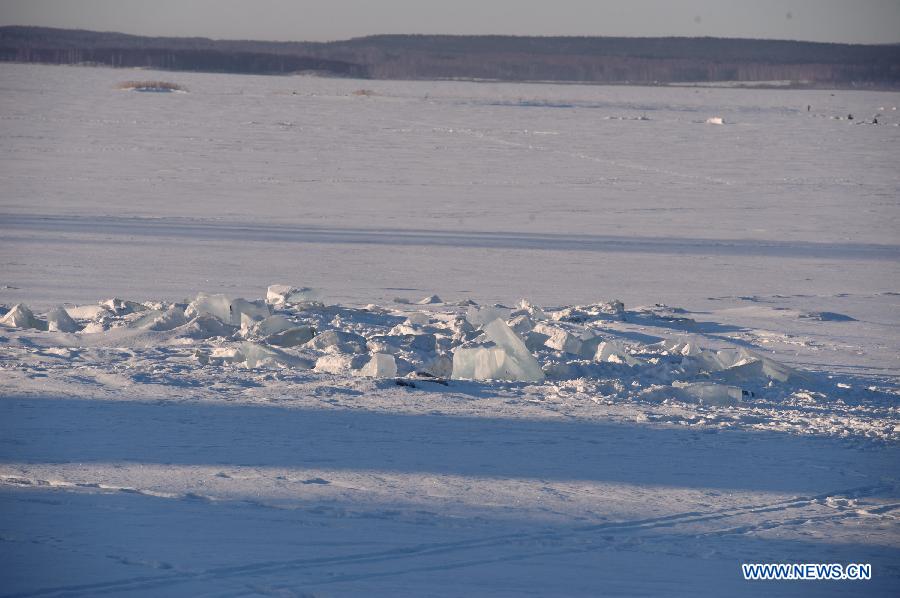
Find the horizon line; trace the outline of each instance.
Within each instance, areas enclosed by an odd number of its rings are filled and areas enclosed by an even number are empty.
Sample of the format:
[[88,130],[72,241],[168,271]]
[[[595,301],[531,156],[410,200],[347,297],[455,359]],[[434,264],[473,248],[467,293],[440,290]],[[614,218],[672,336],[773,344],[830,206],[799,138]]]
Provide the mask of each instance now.
[[508,38],[579,39],[623,39],[646,40],[671,40],[675,39],[696,40],[706,39],[715,40],[782,42],[824,45],[847,46],[884,47],[900,46],[900,41],[868,43],[860,42],[818,41],[814,40],[761,37],[743,37],[702,35],[698,36],[680,35],[651,36],[629,35],[588,35],[554,34],[505,34],[479,33],[475,34],[457,33],[374,33],[358,36],[325,40],[291,39],[270,39],[227,37],[212,37],[200,35],[152,35],[113,30],[55,27],[38,25],[9,24],[0,26],[0,30],[13,28],[95,33],[100,34],[111,34],[141,38],[172,39],[198,39],[219,42],[293,43],[314,44],[330,44],[384,37]]

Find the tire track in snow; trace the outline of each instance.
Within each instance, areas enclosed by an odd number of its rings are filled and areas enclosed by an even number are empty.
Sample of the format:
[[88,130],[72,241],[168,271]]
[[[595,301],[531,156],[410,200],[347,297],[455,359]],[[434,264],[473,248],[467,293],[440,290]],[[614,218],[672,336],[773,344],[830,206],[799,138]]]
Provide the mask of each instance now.
[[[312,586],[364,580],[410,574],[451,570],[497,563],[518,561],[544,557],[555,557],[573,554],[581,554],[616,548],[615,539],[603,538],[601,542],[572,547],[546,550],[520,552],[501,556],[419,566],[399,570],[371,572],[366,573],[330,575],[326,580],[305,582],[304,586]],[[695,540],[700,538],[721,537],[732,535],[743,535],[757,531],[765,531],[791,525],[834,522],[859,516],[856,512],[846,512],[831,515],[793,518],[788,520],[745,526],[690,535],[690,539]],[[645,541],[658,542],[671,539],[671,535],[660,534],[653,536],[644,536]],[[571,540],[571,536],[562,540]]]
[[733,181],[726,179],[704,175],[696,175],[619,160],[600,157],[581,152],[568,151],[545,146],[513,141],[489,134],[476,129],[461,127],[460,128],[434,125],[423,122],[403,120],[404,124],[419,126],[440,132],[454,134],[458,133],[499,144],[558,155],[632,170],[644,173],[662,174],[671,177],[703,182],[708,182],[720,185],[734,185]]
[[[145,590],[180,584],[296,571],[329,565],[351,566],[378,563],[400,562],[415,558],[458,553],[480,549],[495,548],[529,542],[568,542],[577,538],[589,538],[592,532],[622,535],[648,530],[665,529],[688,524],[731,519],[735,517],[760,513],[781,512],[814,505],[836,497],[856,498],[871,496],[891,490],[891,486],[878,484],[760,504],[726,508],[709,511],[694,511],[653,518],[578,526],[566,529],[506,534],[466,540],[415,545],[395,549],[329,557],[307,558],[214,568],[195,572],[176,572],[164,575],[138,577],[108,582],[51,587],[12,594],[3,594],[7,598],[26,598],[42,596],[90,595],[137,590]],[[493,558],[461,561],[399,570],[328,576],[328,580],[312,581],[306,585],[317,585],[438,570],[445,570],[545,556],[597,550],[607,547],[609,540],[602,543],[555,550],[524,551]],[[752,530],[745,526],[695,533],[692,537],[746,533]],[[848,514],[839,512],[824,519],[845,518]],[[66,483],[56,483],[57,488],[66,488]]]

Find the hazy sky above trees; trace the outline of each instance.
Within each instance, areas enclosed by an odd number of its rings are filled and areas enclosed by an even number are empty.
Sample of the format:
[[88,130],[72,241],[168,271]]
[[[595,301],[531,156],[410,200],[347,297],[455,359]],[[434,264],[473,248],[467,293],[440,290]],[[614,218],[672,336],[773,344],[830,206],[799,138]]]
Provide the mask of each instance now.
[[900,0],[389,0],[0,0],[0,25],[32,25],[112,31],[159,36],[197,36],[234,39],[321,40],[342,39],[380,33],[412,33],[643,36],[707,36],[769,38],[858,43],[900,43]]

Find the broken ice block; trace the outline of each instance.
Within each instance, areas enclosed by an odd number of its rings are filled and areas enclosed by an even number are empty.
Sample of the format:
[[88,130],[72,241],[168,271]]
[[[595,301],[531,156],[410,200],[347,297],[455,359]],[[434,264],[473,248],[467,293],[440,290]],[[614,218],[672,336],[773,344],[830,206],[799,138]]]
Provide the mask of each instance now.
[[545,348],[545,342],[551,338],[547,335],[536,331],[531,331],[525,334],[525,343],[527,348],[531,351],[537,351]]
[[357,354],[329,354],[318,357],[314,367],[315,371],[322,373],[327,373],[339,375],[345,375],[363,366],[366,362],[366,356]]
[[454,351],[452,378],[467,378],[480,380],[489,379],[521,381],[543,381],[545,376],[540,366],[519,337],[501,319],[494,319],[484,327],[485,334],[497,346],[491,347],[461,348]]
[[313,365],[311,361],[279,350],[254,343],[245,342],[240,346],[245,358],[245,363],[248,368],[255,368],[261,366],[267,366],[278,365],[288,367],[297,367],[308,368]]
[[706,405],[724,406],[737,404],[741,402],[743,393],[742,389],[732,386],[707,382],[689,383],[676,381],[671,384],[683,398]]
[[208,364],[219,365],[226,363],[238,363],[244,360],[243,354],[238,347],[217,347],[209,351],[201,349],[195,351],[194,356],[201,364],[206,365]]
[[762,373],[768,378],[780,382],[787,382],[793,377],[797,375],[796,371],[788,366],[777,362],[776,361],[759,355]]
[[580,337],[582,344],[580,356],[586,359],[593,359],[596,354],[597,347],[604,341],[603,337],[601,336],[591,328],[585,328]]
[[544,379],[543,370],[538,377],[534,372],[523,369],[502,347],[489,347],[459,348],[454,353],[451,377],[455,379],[526,381],[539,381]]
[[511,328],[519,335],[523,337],[529,332],[533,330],[536,325],[529,315],[525,314],[521,314],[511,318],[508,323]]
[[268,286],[266,300],[269,304],[278,305],[317,302],[319,301],[318,293],[313,289],[309,287],[296,287],[285,285],[276,284]]
[[430,324],[430,317],[428,314],[421,312],[414,312],[407,315],[407,319],[405,323],[412,326],[424,326]]
[[606,304],[606,309],[614,314],[622,316],[625,312],[625,308],[624,303],[620,300],[616,299]]
[[260,321],[270,316],[271,312],[271,307],[261,300],[254,301],[250,301],[240,298],[232,300],[230,308],[231,323],[238,326],[242,325],[245,318],[248,318],[253,321]]
[[[460,347],[453,352],[453,364],[451,377],[455,379],[503,379],[502,373],[490,371],[485,364],[490,362],[502,361],[506,353],[499,347],[478,347],[464,348]],[[490,357],[493,352],[500,352],[500,357]]]
[[600,362],[621,363],[631,366],[641,363],[629,354],[623,345],[617,341],[604,341],[598,346],[593,360]]
[[485,349],[482,347],[460,347],[455,350],[452,355],[452,363],[451,378],[458,379],[476,379],[475,372],[475,366],[479,353]]
[[92,321],[85,325],[81,332],[83,334],[92,334],[105,332],[108,328],[107,324],[101,321]]
[[516,369],[514,364],[510,362],[508,355],[501,347],[491,347],[483,348],[475,355],[474,372],[474,379],[518,380],[520,374]]
[[261,365],[270,365],[279,363],[279,355],[273,350],[254,343],[245,342],[240,346],[244,357],[244,362],[248,368],[255,368]]
[[288,285],[275,284],[273,285],[269,285],[267,289],[266,302],[273,304],[282,304],[286,302],[287,297],[297,290],[293,287]]
[[437,294],[424,298],[416,303],[420,305],[424,305],[439,304],[443,303],[443,301]]
[[583,342],[580,338],[559,327],[550,326],[545,324],[540,324],[534,327],[534,331],[549,336],[545,342],[545,346],[555,350],[575,354],[580,354],[582,350]]
[[77,320],[95,320],[111,314],[110,310],[101,305],[85,305],[81,306],[71,306],[65,308],[66,312],[73,318]]
[[681,355],[691,357],[701,354],[701,348],[696,340],[685,336],[679,336],[677,337],[663,340],[656,345],[671,355]]
[[453,361],[447,355],[437,355],[422,371],[426,374],[438,378],[447,378],[451,377],[453,370]]
[[416,334],[414,335],[403,335],[400,339],[400,346],[413,350],[421,351],[427,353],[433,353],[436,349],[436,337],[432,334]]
[[203,315],[209,315],[219,319],[223,322],[235,326],[242,326],[242,316],[245,315],[252,320],[261,320],[271,315],[271,308],[262,301],[250,301],[240,298],[232,300],[221,294],[208,295],[200,292],[195,299],[185,309],[185,317],[192,318]]
[[482,327],[494,320],[499,319],[506,320],[510,315],[512,310],[508,308],[498,307],[486,307],[480,308],[473,306],[468,308],[466,315],[466,320],[475,327]]
[[390,330],[388,331],[388,335],[395,336],[414,335],[419,333],[413,325],[402,323],[395,326]]
[[741,348],[732,350],[721,350],[716,353],[716,358],[726,372],[735,378],[763,377],[780,382],[787,382],[795,373],[793,369],[760,354]]
[[483,328],[489,339],[505,350],[509,357],[526,373],[523,379],[534,380],[543,380],[544,376],[543,371],[520,337],[513,332],[505,322],[495,319]]
[[170,330],[186,323],[183,310],[176,306],[172,306],[165,310],[156,309],[143,312],[141,316],[130,323],[128,327],[140,329],[159,331]]
[[194,318],[184,325],[177,328],[179,336],[185,338],[204,339],[216,337],[229,337],[234,334],[235,328],[210,315],[202,315]]
[[431,354],[436,350],[437,340],[436,336],[432,334],[395,334],[393,329],[388,335],[378,335],[372,336],[367,339],[367,345],[369,350],[374,353],[385,353],[396,354],[408,351],[415,351],[427,354]]
[[268,344],[280,347],[295,347],[308,342],[316,335],[315,330],[308,326],[298,326],[285,317],[279,314],[257,321],[252,320],[247,314],[241,314],[242,323],[241,334],[244,338],[263,338]]
[[312,327],[306,326],[297,326],[271,335],[266,337],[265,341],[272,345],[283,347],[290,347],[303,345],[311,340],[315,335],[315,331]]
[[322,351],[327,350],[349,353],[364,353],[367,349],[367,344],[365,338],[357,334],[338,330],[328,330],[318,335],[305,345],[309,348]]
[[309,368],[313,365],[312,361],[271,348],[250,342],[244,342],[236,347],[218,347],[213,349],[211,353],[206,353],[202,351],[195,352],[195,357],[203,364],[211,363],[215,365],[226,363],[239,364],[251,369],[264,366],[269,367],[276,365],[288,367]]
[[517,307],[519,311],[524,311],[534,320],[543,321],[548,319],[548,317],[544,311],[540,307],[536,306],[527,300],[525,299],[521,299]]
[[268,336],[280,333],[295,327],[294,323],[284,316],[278,314],[269,316],[261,320],[255,320],[247,314],[242,313],[242,329],[241,331],[244,336]]
[[686,366],[695,368],[697,371],[711,373],[722,372],[725,377],[735,380],[766,379],[787,382],[797,373],[792,369],[769,358],[742,348],[738,349],[725,349],[717,351],[702,350],[694,355],[685,358],[682,363]]
[[[211,316],[216,318],[225,323],[232,324],[231,317],[231,300],[224,295],[220,294],[210,295],[200,292],[194,300],[190,302],[185,310],[185,316],[189,318],[194,318],[198,316]],[[240,326],[240,319],[234,325]]]
[[144,305],[136,302],[114,298],[99,302],[101,306],[104,307],[116,315],[126,315],[132,313],[146,311],[148,308]]
[[80,326],[71,318],[64,308],[59,307],[48,312],[47,317],[48,330],[69,333],[73,333],[80,330]]
[[[569,380],[585,376],[583,368],[576,362],[550,362],[544,366],[545,375],[549,378],[559,380]],[[591,375],[587,374],[588,378]]]
[[47,330],[47,323],[37,319],[28,307],[23,304],[15,304],[9,312],[0,319],[0,325],[12,328]]
[[380,353],[375,353],[367,364],[359,370],[359,375],[363,376],[383,378],[397,376],[397,368],[394,356],[390,354]]

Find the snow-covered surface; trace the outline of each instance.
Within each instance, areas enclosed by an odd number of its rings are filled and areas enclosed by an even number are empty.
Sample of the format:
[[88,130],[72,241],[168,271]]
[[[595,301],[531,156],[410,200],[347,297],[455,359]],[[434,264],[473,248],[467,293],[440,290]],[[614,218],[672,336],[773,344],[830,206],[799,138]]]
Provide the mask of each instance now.
[[[891,93],[400,82],[148,73],[189,87],[190,94],[123,94],[114,89],[127,75],[112,69],[0,65],[0,430],[0,595],[260,595],[896,595],[900,586],[900,389],[897,111],[900,95]],[[872,562],[871,582],[743,582],[741,562]]]

